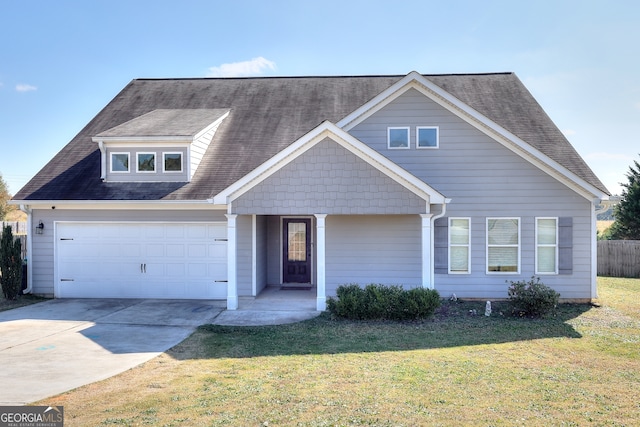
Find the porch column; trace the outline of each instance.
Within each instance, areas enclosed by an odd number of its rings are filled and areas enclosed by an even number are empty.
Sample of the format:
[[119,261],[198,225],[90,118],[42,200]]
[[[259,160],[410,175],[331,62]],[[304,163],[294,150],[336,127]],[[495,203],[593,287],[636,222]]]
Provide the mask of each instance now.
[[236,258],[237,251],[236,224],[237,214],[226,214],[227,220],[227,310],[236,310],[238,306],[237,279],[237,262]]
[[432,251],[432,236],[431,219],[434,214],[420,214],[421,220],[421,226],[422,234],[421,232],[422,244],[422,287],[432,289],[433,285],[432,262],[433,258]]
[[326,286],[325,279],[326,281],[325,271],[326,267],[325,260],[325,253],[326,249],[325,238],[325,221],[327,214],[315,214],[316,220],[316,225],[317,243],[316,247],[317,267],[317,300],[316,307],[317,311],[326,311]]

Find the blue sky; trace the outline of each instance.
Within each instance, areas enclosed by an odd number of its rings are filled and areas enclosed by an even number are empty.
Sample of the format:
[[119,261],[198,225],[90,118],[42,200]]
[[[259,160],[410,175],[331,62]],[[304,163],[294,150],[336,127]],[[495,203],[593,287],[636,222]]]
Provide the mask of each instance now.
[[574,1],[552,0],[521,1],[341,0],[169,1],[159,0],[3,0],[0,4],[0,172],[14,194],[71,139],[132,79],[146,77],[201,77],[221,75],[335,75],[433,73],[515,72],[608,188],[617,194],[630,164],[640,156],[640,5],[636,0]]

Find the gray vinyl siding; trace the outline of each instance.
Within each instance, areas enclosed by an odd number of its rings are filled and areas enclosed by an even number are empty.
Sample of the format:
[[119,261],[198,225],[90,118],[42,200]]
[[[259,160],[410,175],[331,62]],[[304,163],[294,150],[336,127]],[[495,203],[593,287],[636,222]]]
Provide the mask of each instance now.
[[266,216],[267,236],[267,240],[266,244],[267,248],[267,255],[266,259],[267,265],[267,285],[281,285],[281,272],[282,268],[281,263],[282,244],[280,236],[281,229],[280,224],[281,219],[277,216]]
[[391,285],[401,285],[407,288],[421,287],[421,219],[418,215],[334,216],[329,215],[326,219],[326,292],[328,296],[334,296],[338,286],[355,282],[363,286],[372,283]]
[[[471,217],[471,275],[435,274],[435,287],[444,297],[455,293],[459,297],[490,298],[507,298],[507,280],[528,279],[535,274],[535,216],[573,217],[573,268],[571,274],[541,275],[543,282],[555,288],[563,298],[591,298],[591,252],[591,203],[563,184],[416,91],[412,89],[352,129],[351,134],[384,155],[452,200],[447,207],[446,217]],[[521,263],[519,275],[486,273],[486,217],[521,217]],[[410,144],[409,150],[388,150],[387,145],[387,126],[410,126]],[[415,148],[416,126],[439,126],[439,148],[424,150]]]
[[[187,149],[184,147],[162,147],[162,148],[143,145],[135,148],[123,147],[108,147],[106,151],[107,160],[106,177],[106,181],[111,182],[185,182],[189,181],[188,172],[188,162]],[[183,170],[179,173],[173,172],[163,173],[163,153],[175,153],[177,152],[182,153],[182,164]],[[156,168],[155,172],[136,172],[137,162],[137,153],[155,153],[156,164]],[[129,172],[110,172],[111,153],[129,153]]]
[[327,138],[282,168],[233,202],[233,213],[244,214],[254,213],[272,215],[307,215],[316,213],[337,214],[396,214],[425,213],[427,202],[411,192],[401,185],[333,141]]
[[253,259],[252,242],[253,233],[252,226],[252,217],[249,215],[239,215],[236,221],[237,243],[237,291],[239,297],[246,296],[252,296],[253,292],[252,287],[252,263]]
[[226,222],[225,211],[176,211],[168,210],[164,211],[156,210],[151,211],[139,210],[69,210],[57,208],[59,209],[35,209],[32,214],[34,224],[42,221],[45,227],[42,235],[31,234],[32,238],[32,253],[28,255],[28,261],[32,266],[32,279],[33,293],[38,295],[53,296],[54,292],[54,221],[110,221],[117,222],[121,221],[136,222],[168,222],[172,221],[183,222],[193,221],[198,222]]

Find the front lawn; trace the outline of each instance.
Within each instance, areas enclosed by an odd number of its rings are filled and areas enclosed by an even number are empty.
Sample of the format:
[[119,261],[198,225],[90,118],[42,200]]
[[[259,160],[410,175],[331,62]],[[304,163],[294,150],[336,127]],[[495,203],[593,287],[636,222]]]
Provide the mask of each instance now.
[[0,293],[0,312],[17,308],[41,302],[47,300],[45,298],[34,296],[30,294],[24,295],[20,295],[14,300],[7,300]]
[[286,425],[325,426],[373,425],[377,426],[460,425],[541,425],[564,426],[637,425],[640,399],[640,280],[599,278],[600,308],[589,305],[561,305],[556,317],[538,320],[509,318],[500,314],[500,305],[495,305],[491,318],[484,317],[484,302],[444,303],[434,320],[417,323],[363,323],[331,320],[326,316],[298,324],[269,327],[203,327],[168,353],[116,377],[38,402],[43,405],[64,405],[66,426],[135,425],[172,426],[279,426]]

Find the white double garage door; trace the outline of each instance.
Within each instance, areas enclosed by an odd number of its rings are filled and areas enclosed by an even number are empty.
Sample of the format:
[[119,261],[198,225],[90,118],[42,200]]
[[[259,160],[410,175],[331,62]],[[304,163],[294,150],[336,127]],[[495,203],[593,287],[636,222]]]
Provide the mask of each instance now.
[[148,298],[171,299],[225,299],[227,295],[227,229],[225,223],[132,223],[60,222],[56,224],[55,250],[55,296],[59,298]]

